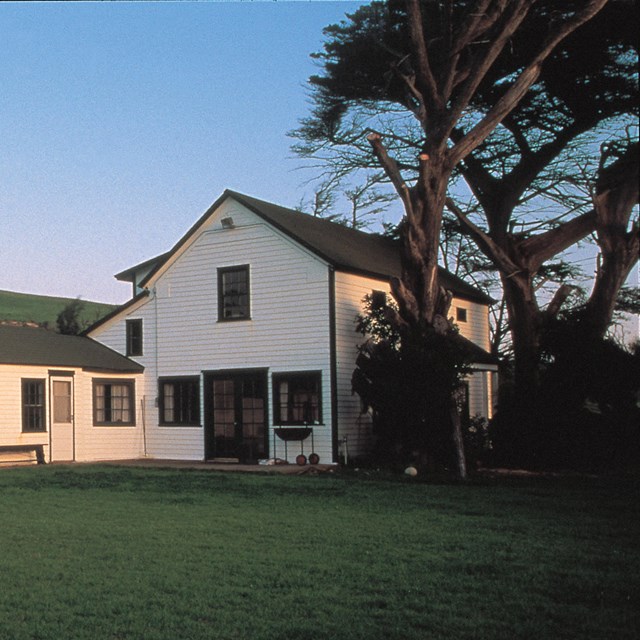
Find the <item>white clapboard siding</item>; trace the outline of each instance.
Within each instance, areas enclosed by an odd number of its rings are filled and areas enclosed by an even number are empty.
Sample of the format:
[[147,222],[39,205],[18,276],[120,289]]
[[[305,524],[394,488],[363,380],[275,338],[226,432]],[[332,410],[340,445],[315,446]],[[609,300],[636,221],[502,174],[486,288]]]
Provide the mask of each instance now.
[[351,381],[357,355],[357,346],[365,341],[364,336],[356,332],[356,318],[362,311],[362,302],[365,296],[375,290],[389,292],[389,286],[385,282],[347,273],[337,272],[336,277],[336,339],[338,403],[338,439],[343,462],[346,447],[347,456],[360,456],[369,453],[373,444],[373,435],[370,414],[361,412],[361,403],[358,395],[351,392]]
[[45,381],[45,424],[49,425],[49,409],[48,368],[44,367],[17,365],[10,365],[0,364],[0,446],[25,445],[44,445],[45,459],[48,459],[49,437],[48,428],[46,432],[28,433],[22,433],[22,379],[41,379]]
[[[75,399],[74,403],[75,433],[75,455],[77,461],[89,461],[134,459],[141,458],[143,451],[143,434],[139,396],[140,390],[143,385],[143,374],[130,375],[116,374],[107,374],[100,372],[80,372],[74,377]],[[94,426],[93,401],[93,379],[108,380],[135,380],[135,426]]]
[[[138,317],[143,320],[144,356],[134,358],[145,367],[144,386],[146,455],[160,458],[204,459],[204,428],[160,426],[156,398],[158,377],[193,375],[223,370],[264,369],[269,373],[269,449],[273,447],[271,375],[278,372],[322,371],[324,424],[314,428],[314,445],[323,462],[331,461],[329,285],[327,265],[245,208],[233,202],[225,202],[215,216],[172,258],[169,266],[149,282],[150,296],[142,303],[94,332],[91,336],[124,354],[125,346],[125,319]],[[218,322],[217,268],[250,265],[250,287],[251,321]],[[221,229],[219,218],[233,216],[235,229]],[[296,444],[288,446],[290,458],[298,453]],[[283,457],[282,442],[276,439],[278,457]],[[204,391],[201,387],[201,418],[204,418]],[[310,452],[310,441],[305,443],[305,454]]]
[[[142,384],[142,375],[122,374],[117,375],[84,371],[80,368],[64,367],[55,367],[56,374],[49,375],[50,366],[0,365],[0,445],[44,445],[45,460],[50,461],[49,449],[50,445],[50,438],[55,438],[56,431],[51,432],[51,418],[50,377],[58,378],[61,372],[65,372],[73,385],[73,450],[76,461],[89,461],[139,458],[142,452],[142,431],[138,407],[135,427],[96,427],[93,423],[93,379],[134,379],[136,383],[136,395]],[[46,431],[34,433],[22,433],[22,379],[42,379],[45,383],[45,419]]]
[[[484,305],[466,300],[454,298],[451,305],[450,312],[453,321],[457,326],[461,334],[479,346],[488,351],[490,348],[488,308]],[[456,308],[466,309],[468,319],[464,322],[456,321]]]
[[[125,354],[125,320],[143,319],[144,355],[133,358],[146,368],[137,396],[143,403],[143,455],[161,458],[204,459],[204,403],[203,372],[254,369],[268,371],[269,455],[283,457],[283,442],[273,438],[273,419],[272,374],[279,372],[320,371],[322,376],[323,424],[314,427],[314,448],[324,462],[337,461],[338,451],[332,451],[330,273],[328,264],[230,197],[179,244],[165,264],[145,283],[150,294],[93,331],[92,337]],[[365,339],[354,331],[363,296],[375,289],[388,291],[387,282],[337,271],[335,275],[336,335],[337,441],[346,440],[350,457],[369,453],[373,440],[370,415],[361,413],[359,398],[350,392],[358,345]],[[158,377],[200,376],[201,384],[201,426],[197,427],[159,427],[158,404]],[[218,268],[250,265],[251,321],[218,322]],[[467,310],[467,321],[458,323],[462,334],[484,348],[488,348],[488,318],[486,306],[457,299],[453,303]],[[473,375],[470,385],[471,407],[484,410],[487,405],[486,376]],[[233,217],[234,228],[222,229],[221,218]],[[294,445],[287,447],[290,461],[299,452]],[[310,452],[311,442],[305,442],[305,454]]]
[[[370,451],[374,440],[369,413],[362,413],[359,397],[351,393],[351,377],[355,368],[357,353],[357,345],[363,343],[365,339],[362,335],[356,332],[356,317],[362,310],[362,302],[365,296],[375,290],[389,292],[388,282],[340,272],[336,274],[336,329],[337,351],[338,417],[338,439],[342,451],[345,445],[343,441],[346,437],[346,445],[349,456],[365,455]],[[461,334],[485,349],[489,346],[488,310],[485,306],[465,300],[454,298],[451,308],[455,315],[455,307],[465,308],[467,312],[467,322],[457,324]],[[490,373],[479,371],[470,375],[468,379],[470,412],[472,416],[477,414],[487,417],[491,416],[490,396]]]

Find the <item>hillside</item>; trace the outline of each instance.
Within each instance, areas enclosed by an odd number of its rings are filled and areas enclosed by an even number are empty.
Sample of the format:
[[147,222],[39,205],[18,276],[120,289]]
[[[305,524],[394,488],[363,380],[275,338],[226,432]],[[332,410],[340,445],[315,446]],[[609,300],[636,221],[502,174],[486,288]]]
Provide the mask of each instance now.
[[[47,326],[56,329],[56,318],[65,306],[74,300],[73,298],[55,297],[27,294],[0,290],[0,322],[10,321],[15,322],[31,322]],[[84,307],[80,315],[80,319],[83,326],[88,326],[114,309],[116,305],[93,302],[82,300]]]

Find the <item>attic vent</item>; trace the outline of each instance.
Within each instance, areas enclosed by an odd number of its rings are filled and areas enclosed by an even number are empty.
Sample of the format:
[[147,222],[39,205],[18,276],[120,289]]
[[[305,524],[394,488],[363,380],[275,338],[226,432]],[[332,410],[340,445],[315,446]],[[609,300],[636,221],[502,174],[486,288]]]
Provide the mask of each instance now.
[[234,221],[232,217],[226,217],[221,219],[221,224],[224,229],[231,229],[235,227]]

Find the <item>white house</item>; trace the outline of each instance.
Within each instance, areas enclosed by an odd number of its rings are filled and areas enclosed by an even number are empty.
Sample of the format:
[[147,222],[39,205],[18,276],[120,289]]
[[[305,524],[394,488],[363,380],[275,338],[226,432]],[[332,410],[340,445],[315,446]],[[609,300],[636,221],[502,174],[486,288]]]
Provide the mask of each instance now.
[[142,385],[143,366],[88,338],[62,335],[42,329],[20,326],[0,325],[0,464],[36,458],[40,461],[85,461],[136,457],[142,449],[141,409],[135,401],[137,391]]
[[[337,462],[345,442],[351,456],[367,453],[372,443],[371,421],[350,389],[360,335],[354,330],[363,297],[373,291],[388,291],[388,278],[400,272],[398,245],[393,240],[357,231],[231,191],[226,191],[169,252],[120,273],[115,277],[133,284],[133,299],[89,329],[88,336],[145,367],[136,382],[136,401],[141,417],[136,424],[141,433],[130,442],[130,457],[145,456],[164,459],[253,461],[265,458],[294,458],[299,454],[316,454],[321,462]],[[463,281],[442,270],[441,283],[455,295],[452,307],[462,335],[475,342],[481,355],[489,348],[488,310],[489,298]],[[491,415],[491,372],[497,367],[481,356],[469,383],[470,412]]]

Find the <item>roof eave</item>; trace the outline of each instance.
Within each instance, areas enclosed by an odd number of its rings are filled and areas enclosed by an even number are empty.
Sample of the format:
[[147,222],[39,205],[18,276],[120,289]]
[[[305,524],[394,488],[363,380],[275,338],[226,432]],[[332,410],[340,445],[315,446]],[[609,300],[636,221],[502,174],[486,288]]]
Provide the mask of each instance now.
[[121,305],[105,316],[94,323],[80,334],[82,336],[87,336],[93,331],[118,315],[118,314],[132,306],[139,301],[149,295],[149,290],[144,290],[139,293],[130,300]]

